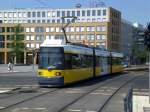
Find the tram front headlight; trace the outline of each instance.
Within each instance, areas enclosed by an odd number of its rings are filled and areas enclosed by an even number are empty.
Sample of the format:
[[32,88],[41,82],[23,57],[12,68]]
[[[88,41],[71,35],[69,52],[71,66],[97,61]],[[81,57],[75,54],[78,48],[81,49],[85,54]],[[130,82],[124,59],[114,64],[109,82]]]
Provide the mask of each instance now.
[[60,72],[56,72],[55,75],[57,76],[61,76],[61,73]]

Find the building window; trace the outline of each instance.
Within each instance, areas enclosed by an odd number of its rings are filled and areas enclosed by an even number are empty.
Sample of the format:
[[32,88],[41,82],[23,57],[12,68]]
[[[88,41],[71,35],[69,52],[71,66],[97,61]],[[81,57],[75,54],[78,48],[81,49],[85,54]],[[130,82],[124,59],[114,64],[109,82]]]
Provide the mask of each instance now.
[[70,40],[75,40],[75,36],[74,35],[70,35]]
[[26,28],[26,32],[30,32],[30,28]]
[[63,40],[64,38],[64,36],[62,35],[55,35],[55,39],[59,40]]
[[50,40],[51,38],[51,36],[50,35],[46,35],[46,40]]
[[39,48],[40,46],[40,44],[36,44],[36,48]]
[[52,13],[52,17],[55,17],[56,16],[56,12],[54,10]]
[[47,15],[49,18],[51,16],[51,12],[48,12]]
[[55,23],[55,19],[52,19],[52,23]]
[[34,36],[32,34],[31,38],[32,42],[34,40]]
[[96,22],[96,19],[94,18],[92,18],[92,22]]
[[96,16],[96,11],[94,10],[92,10],[92,16]]
[[37,17],[41,17],[41,13],[39,12],[37,12]]
[[80,35],[76,35],[76,40],[80,40]]
[[35,28],[31,28],[31,32],[35,32]]
[[106,26],[102,26],[102,31],[106,31]]
[[42,20],[42,23],[45,23],[45,20]]
[[60,19],[57,19],[57,23],[60,23]]
[[50,32],[50,28],[48,26],[46,29],[46,32]]
[[76,32],[79,32],[80,30],[80,28],[78,27],[76,27]]
[[80,11],[77,11],[77,16],[80,16]]
[[102,31],[102,27],[101,26],[97,26],[97,31]]
[[8,15],[10,18],[13,17],[13,13],[9,13]]
[[102,40],[102,35],[95,35],[97,36],[97,40]]
[[4,35],[0,35],[0,41],[5,41],[5,39]]
[[44,10],[42,13],[42,17],[46,17]]
[[72,11],[72,16],[75,16],[75,11]]
[[30,44],[26,44],[26,47],[29,48],[30,48]]
[[70,11],[67,11],[67,16],[70,16]]
[[67,27],[66,30],[66,32],[70,32],[70,27]]
[[29,12],[27,13],[28,17],[31,17],[31,12]]
[[8,12],[4,13],[4,17],[8,17],[8,13],[6,13]]
[[24,18],[28,16],[27,15],[24,11],[23,16]]
[[37,20],[37,23],[41,23],[41,20]]
[[47,19],[47,23],[50,23],[52,21],[48,20]]
[[87,16],[90,16],[90,10],[87,10]]
[[98,23],[99,22],[102,22],[102,19],[101,18],[97,18]]
[[56,27],[56,32],[60,32],[60,28],[58,27]]
[[62,17],[66,16],[65,15],[65,11],[62,11]]
[[70,31],[73,32],[74,32],[75,28],[74,30],[74,27],[70,27]]
[[85,36],[83,35],[81,35],[81,40],[85,40]]
[[32,12],[32,17],[36,17],[36,13],[34,12]]
[[[28,20],[28,23],[31,23],[31,20]],[[15,23],[16,23],[16,22],[15,21]]]
[[32,23],[36,23],[36,20],[32,20]]
[[36,35],[36,40],[39,41],[43,41],[44,39],[44,35]]
[[106,10],[107,9],[103,10],[103,16],[106,16]]
[[83,27],[79,27],[81,28],[81,32],[84,32],[85,30],[85,28]]
[[52,26],[50,29],[51,32],[54,32],[55,30],[54,26],[53,28]]
[[0,19],[3,15],[2,12],[1,14],[0,12]]
[[85,16],[85,11],[83,9],[82,14],[82,16]]
[[18,15],[21,19],[22,16],[22,13],[20,13],[22,12],[18,13]]
[[97,13],[98,16],[101,16],[101,10],[98,10]]
[[31,48],[34,48],[35,47],[33,43],[31,44]]
[[28,35],[26,35],[26,40],[30,40],[30,36]]
[[106,35],[102,35],[102,40],[106,40]]
[[44,28],[42,27],[36,27],[35,30],[35,32],[44,32]]
[[57,17],[60,17],[60,11],[57,11]]
[[95,31],[95,27],[90,26],[86,28],[88,29],[87,30],[88,32]]
[[13,15],[15,19],[17,17],[17,13],[15,13]]
[[90,34],[91,35],[87,35],[87,40],[94,40],[95,36]]

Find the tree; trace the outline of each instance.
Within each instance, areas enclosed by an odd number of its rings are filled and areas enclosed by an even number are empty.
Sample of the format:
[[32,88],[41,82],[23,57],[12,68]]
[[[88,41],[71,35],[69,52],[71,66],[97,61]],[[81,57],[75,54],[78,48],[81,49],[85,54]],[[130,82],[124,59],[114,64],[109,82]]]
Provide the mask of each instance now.
[[11,48],[12,48],[10,53],[11,59],[12,60],[14,61],[15,58],[17,63],[21,63],[22,59],[20,58],[23,58],[22,54],[23,54],[25,47],[23,40],[24,40],[23,27],[22,28],[20,24],[16,25],[14,28],[14,32],[13,37],[14,37],[12,41]]
[[142,45],[140,43],[140,46],[136,40],[133,44],[132,49],[132,64],[143,64],[147,61],[148,53],[146,49],[147,48]]

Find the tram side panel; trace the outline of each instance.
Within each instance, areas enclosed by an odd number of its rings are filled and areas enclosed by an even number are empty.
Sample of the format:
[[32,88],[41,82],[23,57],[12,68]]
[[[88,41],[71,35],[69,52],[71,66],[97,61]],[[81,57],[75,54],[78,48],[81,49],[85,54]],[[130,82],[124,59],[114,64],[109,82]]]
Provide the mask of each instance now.
[[65,84],[71,83],[87,79],[93,77],[93,59],[92,55],[80,54],[69,53],[65,53],[65,66],[64,81]]
[[123,71],[123,67],[121,63],[122,59],[118,57],[112,57],[112,73],[118,73]]

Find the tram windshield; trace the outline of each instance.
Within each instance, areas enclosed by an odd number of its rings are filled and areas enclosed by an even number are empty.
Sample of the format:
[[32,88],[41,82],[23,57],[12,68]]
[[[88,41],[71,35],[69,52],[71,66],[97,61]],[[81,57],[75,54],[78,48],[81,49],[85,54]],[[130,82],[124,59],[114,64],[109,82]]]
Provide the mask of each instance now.
[[39,68],[42,69],[46,69],[50,70],[57,69],[64,69],[64,60],[63,55],[64,57],[63,53],[64,55],[63,50],[63,48],[57,47],[42,47],[40,48],[39,61]]

